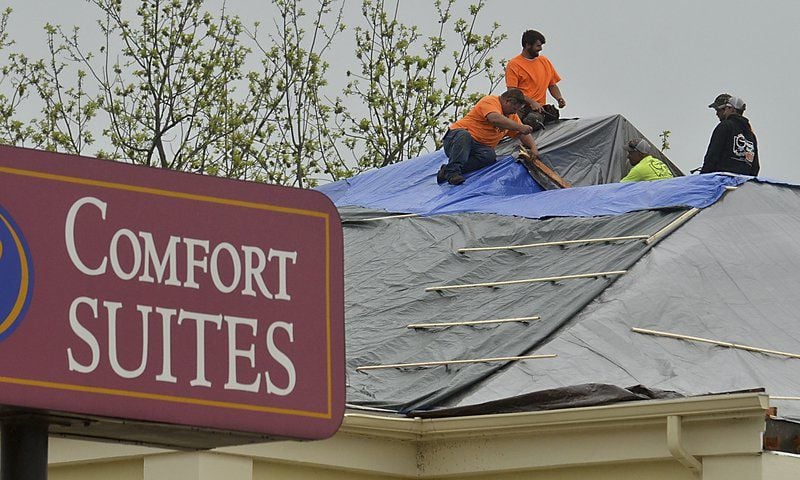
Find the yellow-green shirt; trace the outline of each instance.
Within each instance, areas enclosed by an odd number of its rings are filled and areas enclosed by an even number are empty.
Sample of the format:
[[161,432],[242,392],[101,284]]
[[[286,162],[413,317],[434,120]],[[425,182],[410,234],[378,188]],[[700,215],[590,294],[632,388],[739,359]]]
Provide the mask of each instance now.
[[635,165],[625,177],[620,182],[648,181],[673,178],[671,171],[664,162],[652,156],[648,155]]

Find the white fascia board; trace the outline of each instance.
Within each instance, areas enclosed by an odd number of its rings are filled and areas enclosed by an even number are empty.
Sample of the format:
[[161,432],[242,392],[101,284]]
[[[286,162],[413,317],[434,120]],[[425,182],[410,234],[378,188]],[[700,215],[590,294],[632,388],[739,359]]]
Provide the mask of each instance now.
[[761,452],[768,398],[765,394],[747,393],[621,403],[613,405],[548,411],[435,419],[403,418],[349,411],[339,432],[331,439],[315,442],[283,442],[223,448],[216,451],[249,456],[255,460],[285,462],[386,475],[410,476],[418,478],[465,475],[477,472],[501,472],[632,462],[673,461],[667,445],[667,417],[679,416],[683,425],[685,448],[691,455],[757,455]]
[[660,423],[669,415],[680,415],[687,421],[703,421],[711,419],[750,417],[763,417],[769,405],[769,396],[762,393],[745,393],[743,394],[714,395],[667,400],[653,400],[618,403],[613,405],[544,411],[430,419],[415,418],[411,419],[351,412],[347,413],[340,432],[408,440],[429,441],[445,438],[474,437],[477,433],[483,436],[517,434],[529,431],[557,430],[607,425],[613,423],[633,425],[637,424]]

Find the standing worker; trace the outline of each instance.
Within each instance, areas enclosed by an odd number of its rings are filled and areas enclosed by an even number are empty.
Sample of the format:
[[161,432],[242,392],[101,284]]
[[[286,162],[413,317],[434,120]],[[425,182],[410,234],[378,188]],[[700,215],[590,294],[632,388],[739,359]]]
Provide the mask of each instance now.
[[700,173],[721,172],[727,172],[745,175],[757,175],[760,169],[757,140],[748,119],[742,115],[747,106],[742,99],[726,94],[721,94],[708,107],[714,109],[720,122],[713,131]]
[[673,174],[667,165],[662,161],[649,154],[650,148],[647,141],[643,139],[636,138],[629,141],[625,148],[627,152],[629,162],[633,167],[626,176],[619,181],[623,182],[648,181],[673,178]]
[[464,174],[488,166],[496,162],[496,154],[494,149],[504,136],[518,137],[522,144],[530,150],[532,156],[538,157],[538,150],[531,135],[532,127],[521,123],[516,113],[525,102],[524,96],[519,89],[509,89],[500,96],[488,95],[481,98],[465,117],[451,124],[443,139],[443,147],[448,160],[447,164],[440,167],[436,178],[439,184],[447,182],[453,185],[459,185],[465,182]]
[[[526,30],[522,36],[522,52],[508,62],[505,72],[506,84],[508,88],[518,88],[525,94],[527,106],[520,110],[519,115],[523,122],[537,129],[542,127],[544,122],[544,107],[548,90],[558,104],[558,108],[566,107],[566,102],[557,84],[561,78],[548,58],[540,54],[545,41],[544,35],[534,30]],[[550,107],[551,116],[558,117],[558,110]]]

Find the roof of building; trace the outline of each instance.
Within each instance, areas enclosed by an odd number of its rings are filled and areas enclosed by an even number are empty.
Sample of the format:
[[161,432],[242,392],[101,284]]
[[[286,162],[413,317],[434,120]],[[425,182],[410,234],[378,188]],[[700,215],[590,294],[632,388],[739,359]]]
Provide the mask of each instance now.
[[[504,156],[493,166],[470,174],[464,186],[437,185],[434,173],[446,159],[440,151],[319,188],[339,206],[345,233],[345,296],[348,402],[352,407],[375,408],[415,416],[455,415],[572,407],[632,400],[764,389],[775,398],[800,396],[800,334],[794,314],[800,307],[800,249],[794,239],[800,234],[800,190],[792,186],[745,177],[714,174],[628,184],[615,183],[629,168],[620,152],[628,137],[641,136],[621,116],[565,122],[538,134],[537,143],[547,164],[577,188],[544,191],[512,157]],[[783,417],[800,419],[800,401],[775,400]],[[546,358],[496,361],[490,359],[533,355]],[[470,360],[442,365],[396,365]]]

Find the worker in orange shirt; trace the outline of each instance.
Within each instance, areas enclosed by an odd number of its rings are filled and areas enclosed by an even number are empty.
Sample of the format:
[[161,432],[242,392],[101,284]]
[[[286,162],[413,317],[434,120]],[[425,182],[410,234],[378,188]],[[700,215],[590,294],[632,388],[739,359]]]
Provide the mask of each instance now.
[[[558,108],[566,107],[566,102],[557,84],[561,78],[548,58],[540,54],[546,38],[540,32],[533,30],[526,30],[522,36],[522,52],[508,62],[505,72],[506,84],[508,88],[518,88],[525,94],[527,103],[526,107],[520,110],[519,115],[523,123],[530,125],[536,130],[542,127],[545,119],[545,112],[546,96],[548,91],[558,104]],[[558,110],[550,106],[550,116],[558,117]]]
[[494,149],[504,136],[518,137],[521,143],[529,149],[531,156],[539,157],[537,148],[531,135],[532,127],[521,123],[516,113],[525,103],[525,97],[519,89],[510,89],[499,96],[489,95],[482,97],[465,117],[451,124],[443,139],[443,147],[449,163],[441,166],[437,176],[438,183],[448,182],[452,185],[459,185],[465,182],[464,174],[488,166],[496,162],[496,154]]

